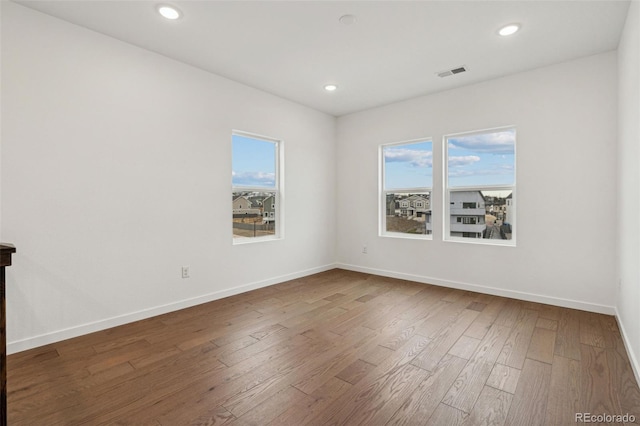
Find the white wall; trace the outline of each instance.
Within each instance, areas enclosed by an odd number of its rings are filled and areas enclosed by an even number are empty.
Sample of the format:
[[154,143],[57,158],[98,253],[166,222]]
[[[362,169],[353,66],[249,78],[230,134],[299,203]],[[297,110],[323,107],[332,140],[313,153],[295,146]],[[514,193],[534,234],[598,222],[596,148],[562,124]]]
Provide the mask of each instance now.
[[[335,262],[335,118],[11,3],[3,2],[2,31],[2,238],[18,247],[13,266],[7,270],[8,324],[9,353],[320,270]],[[232,246],[231,220],[231,129],[256,133],[282,139],[285,145],[286,239],[269,243]],[[191,265],[191,279],[180,279],[181,265]]]
[[[612,313],[615,302],[616,236],[616,173],[617,95],[616,52],[610,52],[399,103],[338,118],[338,261],[348,268],[584,309]],[[442,241],[442,209],[442,138],[445,134],[483,129],[508,125],[517,126],[517,248]],[[377,237],[378,185],[378,144],[432,136],[434,143],[433,241],[386,238]],[[368,244],[368,254],[361,253],[363,244]]]
[[[617,307],[637,354],[640,337],[638,299],[640,231],[636,225],[640,185],[638,173],[638,96],[627,95],[628,87],[638,91],[638,6],[634,2],[620,52],[620,88],[617,84],[618,59],[615,51],[346,116],[336,120],[329,116],[8,2],[2,2],[2,204],[0,209],[2,241],[16,243],[18,250],[7,276],[9,353],[332,267],[336,258],[347,268],[603,312],[614,312],[617,270],[623,282]],[[442,242],[442,228],[435,225],[433,242],[377,237],[378,145],[429,136],[434,138],[434,159],[442,158],[442,135],[506,125],[518,126],[518,244],[516,248]],[[286,147],[285,185],[287,201],[286,239],[262,244],[232,246],[230,223],[230,129],[243,130],[283,139]],[[442,205],[442,163],[434,165],[434,205]],[[618,90],[620,94],[620,173],[616,172]],[[180,266],[190,264],[192,279],[180,280]],[[434,224],[442,224],[442,210],[434,209]],[[623,186],[619,207],[615,182]],[[368,254],[361,254],[362,244],[368,245]]]
[[638,223],[640,208],[640,176],[639,172],[640,156],[640,4],[636,1],[631,3],[625,27],[618,50],[619,102],[619,135],[618,180],[619,197],[618,204],[618,250],[619,254],[618,275],[620,282],[617,305],[619,322],[622,327],[630,357],[635,366],[636,374],[640,376],[640,321],[640,227]]

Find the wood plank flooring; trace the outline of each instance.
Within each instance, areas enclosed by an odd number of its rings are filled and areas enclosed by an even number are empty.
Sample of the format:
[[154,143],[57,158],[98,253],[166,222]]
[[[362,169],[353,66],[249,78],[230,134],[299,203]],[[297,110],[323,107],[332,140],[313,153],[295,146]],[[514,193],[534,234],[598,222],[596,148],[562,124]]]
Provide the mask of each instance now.
[[8,420],[13,425],[306,425],[575,425],[575,413],[620,415],[633,414],[640,425],[640,394],[614,317],[336,269],[89,335],[8,356]]

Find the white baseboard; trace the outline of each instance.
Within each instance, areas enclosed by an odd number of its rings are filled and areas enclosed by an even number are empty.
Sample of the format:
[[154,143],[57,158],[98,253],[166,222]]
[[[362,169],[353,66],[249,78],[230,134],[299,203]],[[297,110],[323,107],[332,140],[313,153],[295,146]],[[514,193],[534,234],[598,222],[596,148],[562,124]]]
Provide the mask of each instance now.
[[640,383],[640,362],[630,342],[626,331],[616,307],[589,303],[575,300],[558,298],[523,292],[509,290],[434,278],[398,272],[358,266],[347,264],[337,263],[336,267],[347,270],[388,277],[436,285],[441,286],[511,298],[581,310],[615,316],[621,333],[622,339],[632,367],[637,383]]
[[12,342],[7,343],[7,354],[11,354],[72,338],[118,326],[194,306],[268,286],[337,268],[335,264],[326,265],[247,284],[168,304],[94,322],[80,325]]
[[616,318],[621,334],[623,342],[633,370],[637,383],[640,384],[640,365],[639,360],[636,355],[630,342],[626,331],[624,325],[621,320],[618,311],[616,307],[615,312]]
[[528,301],[593,312],[610,315],[616,315],[615,307],[590,303],[581,301],[552,297],[536,294],[472,284],[453,281],[392,271],[378,269],[347,264],[337,263],[336,267],[343,269],[359,272],[429,284],[458,289]]
[[[588,303],[574,300],[557,298],[529,293],[484,286],[398,272],[340,263],[335,263],[251,283],[188,299],[131,313],[44,334],[13,342],[7,342],[7,353],[11,354],[56,342],[129,323],[201,304],[253,290],[337,268],[370,274],[401,279],[505,297],[611,315],[618,317],[616,307]],[[618,319],[625,343],[637,378],[638,378],[638,361],[629,344],[622,325]]]

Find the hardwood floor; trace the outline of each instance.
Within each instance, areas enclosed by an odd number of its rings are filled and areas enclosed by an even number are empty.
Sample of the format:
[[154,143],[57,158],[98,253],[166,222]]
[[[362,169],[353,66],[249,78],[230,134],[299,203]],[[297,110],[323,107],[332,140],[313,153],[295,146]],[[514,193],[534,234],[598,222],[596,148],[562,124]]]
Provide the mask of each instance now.
[[173,425],[563,425],[575,424],[575,413],[634,415],[640,425],[640,394],[614,317],[340,270],[334,270],[9,356],[8,363],[8,416],[10,425],[96,425],[105,424]]

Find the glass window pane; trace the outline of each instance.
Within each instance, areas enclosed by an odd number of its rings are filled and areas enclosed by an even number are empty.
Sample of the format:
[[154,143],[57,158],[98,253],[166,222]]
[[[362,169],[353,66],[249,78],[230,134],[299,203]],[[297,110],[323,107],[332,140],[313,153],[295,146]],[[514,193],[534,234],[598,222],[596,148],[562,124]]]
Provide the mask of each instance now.
[[410,143],[383,147],[384,167],[384,190],[406,188],[430,188],[432,185],[432,141],[424,141],[422,142]]
[[277,194],[275,191],[261,192],[245,192],[239,191],[232,193],[233,205],[233,217],[232,221],[234,238],[249,238],[275,235],[276,231],[276,222]]
[[386,193],[385,221],[387,232],[410,234],[417,234],[428,235],[432,233],[432,221],[430,192],[423,192],[419,193]]
[[515,185],[515,129],[507,129],[498,131],[476,134],[447,137],[448,169],[448,187],[457,187]]
[[513,191],[481,191],[485,201],[485,214],[486,230],[483,235],[483,238],[496,239],[511,240],[513,233],[512,224],[510,220],[514,214],[513,195]]
[[241,135],[234,134],[232,137],[232,186],[276,188],[276,160],[277,144],[274,142],[262,140]]
[[506,240],[512,240],[513,231],[510,219],[514,215],[513,191],[509,190],[498,191],[471,190],[467,191],[450,191],[450,237],[457,237],[483,239]]

